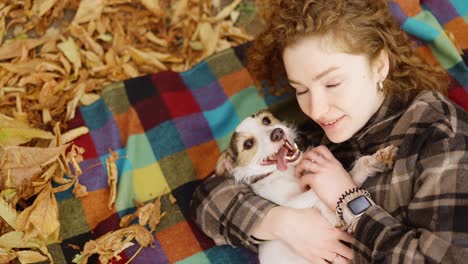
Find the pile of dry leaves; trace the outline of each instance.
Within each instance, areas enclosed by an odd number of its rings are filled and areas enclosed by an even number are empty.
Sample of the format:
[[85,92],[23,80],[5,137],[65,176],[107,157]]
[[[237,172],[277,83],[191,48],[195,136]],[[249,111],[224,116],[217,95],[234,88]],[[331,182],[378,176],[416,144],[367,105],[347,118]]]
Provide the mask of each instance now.
[[[0,263],[4,263],[17,258],[23,263],[32,263],[49,259],[52,260],[46,246],[60,241],[59,231],[60,227],[57,202],[55,196],[55,192],[66,190],[73,187],[73,193],[77,196],[86,195],[86,188],[78,183],[78,176],[82,173],[78,163],[82,160],[82,154],[84,150],[70,143],[73,139],[87,132],[87,128],[83,127],[78,128],[61,135],[57,124],[53,133],[31,127],[26,123],[0,114],[0,191],[0,253]],[[23,145],[34,142],[34,146],[29,147]]]
[[[46,260],[54,262],[46,246],[60,241],[58,209],[54,193],[72,188],[76,196],[87,195],[86,188],[78,182],[83,169],[79,165],[85,150],[73,144],[74,139],[89,132],[85,126],[67,132],[66,122],[75,116],[76,107],[94,102],[98,97],[100,91],[106,84],[164,70],[184,71],[213,53],[249,41],[251,36],[235,25],[240,13],[236,10],[242,0],[234,0],[222,5],[218,0],[2,0],[0,5],[0,264],[17,259],[22,263],[32,263]],[[90,255],[99,253],[101,262],[106,263],[135,241],[143,247],[152,243],[152,233],[162,216],[159,199],[144,205],[139,203],[137,213],[123,219],[121,229],[105,235],[95,241],[89,241],[75,259],[76,263],[85,263]],[[117,172],[115,161],[118,157],[112,150],[106,164],[111,195],[108,205],[112,207],[116,196]],[[139,224],[129,225],[132,219],[139,217]]]
[[35,127],[45,126],[51,121],[63,123],[74,116],[74,112],[78,104],[88,104],[97,99],[96,92],[109,83],[163,70],[184,71],[213,53],[250,40],[250,36],[234,24],[240,13],[234,9],[240,4],[241,0],[235,0],[222,9],[210,0],[113,0],[46,0],[39,1],[24,0],[9,0],[0,2],[0,112],[29,121]]

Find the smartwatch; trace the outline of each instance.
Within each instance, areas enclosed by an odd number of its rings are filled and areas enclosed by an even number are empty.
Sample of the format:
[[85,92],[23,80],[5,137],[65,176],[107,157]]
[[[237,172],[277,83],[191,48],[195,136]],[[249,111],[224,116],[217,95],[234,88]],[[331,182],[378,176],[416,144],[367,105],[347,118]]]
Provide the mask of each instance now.
[[366,196],[362,195],[361,195],[348,202],[346,205],[347,209],[350,210],[351,214],[355,217],[358,217],[362,215],[372,204],[371,202]]
[[375,204],[370,197],[370,193],[367,191],[360,188],[354,188],[344,193],[340,199],[337,204],[337,214],[340,219],[343,220],[348,227],[348,232],[350,233],[354,232],[354,230],[360,217],[373,205]]

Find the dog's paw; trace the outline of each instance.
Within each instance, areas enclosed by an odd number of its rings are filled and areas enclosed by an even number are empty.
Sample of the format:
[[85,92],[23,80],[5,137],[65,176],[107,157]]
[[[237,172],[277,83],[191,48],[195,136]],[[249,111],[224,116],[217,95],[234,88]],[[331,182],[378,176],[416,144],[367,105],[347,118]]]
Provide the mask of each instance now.
[[398,148],[392,145],[389,146],[379,150],[373,155],[372,154],[373,160],[372,158],[371,166],[379,172],[387,171],[388,170],[392,168],[395,162],[397,156]]

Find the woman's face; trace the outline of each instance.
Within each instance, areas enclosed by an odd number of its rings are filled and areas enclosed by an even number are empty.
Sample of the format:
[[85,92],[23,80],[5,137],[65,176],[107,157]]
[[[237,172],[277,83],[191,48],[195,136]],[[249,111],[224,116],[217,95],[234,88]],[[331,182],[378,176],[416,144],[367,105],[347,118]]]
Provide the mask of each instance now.
[[292,45],[286,47],[283,53],[283,60],[289,82],[296,91],[296,96],[302,111],[322,127],[330,140],[335,143],[340,143],[349,139],[364,126],[373,114],[378,110],[384,99],[383,93],[378,91],[377,83],[384,80],[388,72],[388,58],[385,52],[381,52],[380,56],[371,64],[366,55],[357,55],[341,52],[334,43],[332,37],[327,36],[308,36],[301,39]]

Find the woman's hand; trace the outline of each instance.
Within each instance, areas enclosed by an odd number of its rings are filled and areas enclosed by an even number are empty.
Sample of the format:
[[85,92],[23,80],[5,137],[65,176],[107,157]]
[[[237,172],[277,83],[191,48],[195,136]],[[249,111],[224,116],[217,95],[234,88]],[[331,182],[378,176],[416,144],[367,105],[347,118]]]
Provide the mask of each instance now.
[[[322,216],[316,208],[296,209],[278,206],[270,210],[253,234],[256,237],[264,239],[281,239],[286,243],[297,253],[305,258],[312,263],[325,263],[333,261],[334,264],[343,263],[348,263],[353,256],[352,250],[340,241],[352,243],[352,237],[348,234],[330,225]],[[268,230],[269,236],[264,232]]]
[[310,186],[320,198],[332,211],[335,211],[337,203],[342,194],[356,186],[349,175],[342,166],[341,164],[325,146],[319,146],[304,153],[302,160],[296,168],[296,176],[300,178],[301,183],[305,186]]

